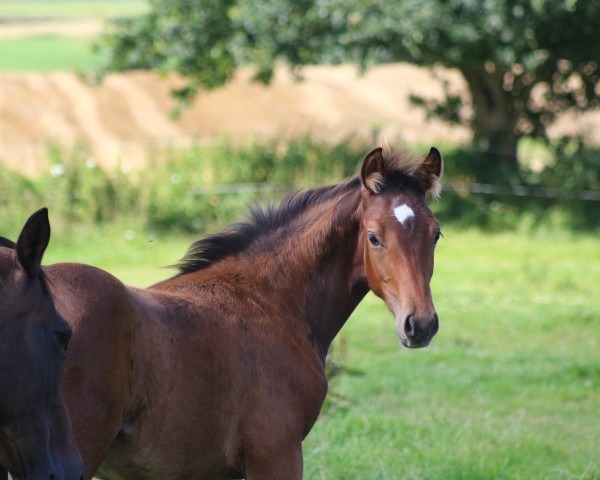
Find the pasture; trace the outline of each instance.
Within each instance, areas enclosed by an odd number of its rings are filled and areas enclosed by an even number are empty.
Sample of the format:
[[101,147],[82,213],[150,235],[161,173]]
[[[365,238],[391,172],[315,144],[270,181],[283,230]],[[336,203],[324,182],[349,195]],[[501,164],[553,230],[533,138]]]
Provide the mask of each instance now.
[[48,19],[83,18],[106,18],[120,16],[130,16],[142,13],[148,8],[147,0],[63,0],[3,0],[0,6],[0,17],[17,20],[30,19]]
[[99,65],[100,55],[94,53],[91,49],[91,43],[66,37],[51,35],[40,35],[21,38],[5,39],[0,41],[0,70],[7,70],[17,72],[49,72],[63,70],[82,70],[92,68]]
[[[438,245],[432,289],[442,327],[429,348],[412,352],[402,348],[396,336],[393,319],[381,300],[370,295],[359,307],[334,344],[330,393],[320,420],[304,443],[306,479],[575,479],[600,478],[600,421],[597,413],[600,402],[600,370],[597,351],[600,346],[600,253],[597,237],[562,233],[527,235],[512,233],[492,234],[443,227],[444,237]],[[44,263],[82,261],[105,268],[127,282],[142,286],[169,276],[172,272],[159,267],[176,262],[194,238],[190,236],[156,236],[114,225],[101,230],[96,227],[66,232],[55,229]]]
[[112,18],[133,16],[143,13],[148,7],[147,0],[129,0],[121,2],[113,0],[55,0],[49,1],[23,0],[5,0],[0,5],[0,71],[27,72],[43,72],[73,70],[82,71],[100,66],[101,55],[93,51],[91,47],[94,38],[100,30],[104,21]]

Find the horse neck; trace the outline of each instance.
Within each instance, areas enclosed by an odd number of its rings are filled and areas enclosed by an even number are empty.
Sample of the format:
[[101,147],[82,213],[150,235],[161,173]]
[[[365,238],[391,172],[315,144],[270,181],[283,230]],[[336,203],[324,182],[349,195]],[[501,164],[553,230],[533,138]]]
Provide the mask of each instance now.
[[298,319],[309,324],[315,344],[323,361],[332,341],[369,289],[363,275],[357,275],[357,271],[362,271],[362,256],[359,240],[361,203],[360,188],[345,193],[327,202],[313,206],[300,216],[287,229],[295,233],[282,234],[275,244],[275,248],[268,249],[250,260],[251,264],[245,266],[265,292],[270,292],[270,298],[282,304],[282,321],[286,321],[284,316]]

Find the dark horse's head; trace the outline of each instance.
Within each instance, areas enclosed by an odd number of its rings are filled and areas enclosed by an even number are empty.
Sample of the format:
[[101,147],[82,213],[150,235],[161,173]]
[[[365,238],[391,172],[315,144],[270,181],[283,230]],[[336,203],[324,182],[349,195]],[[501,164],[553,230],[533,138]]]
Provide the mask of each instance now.
[[83,477],[84,465],[72,437],[61,386],[63,364],[71,332],[70,327],[56,310],[41,268],[41,259],[51,237],[47,209],[41,209],[28,219],[16,244],[0,236],[0,476],[4,470],[12,479],[41,480],[78,480]]
[[424,161],[419,162],[391,153],[387,154],[379,147],[367,155],[362,165],[361,174],[363,189],[363,213],[361,225],[361,236],[364,246],[362,252],[364,269],[370,287],[375,294],[383,298],[395,317],[398,334],[403,345],[411,348],[426,347],[439,329],[438,317],[432,300],[430,285],[434,264],[434,248],[441,234],[439,224],[426,204],[426,194],[439,194],[443,164],[441,154],[433,147]]

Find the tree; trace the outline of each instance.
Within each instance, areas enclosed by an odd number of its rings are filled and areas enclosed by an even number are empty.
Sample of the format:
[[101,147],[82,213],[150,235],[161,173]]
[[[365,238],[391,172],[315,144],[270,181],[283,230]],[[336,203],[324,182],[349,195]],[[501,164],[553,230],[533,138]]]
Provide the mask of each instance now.
[[120,71],[142,69],[156,70],[166,74],[174,71],[190,80],[189,84],[173,92],[174,96],[184,101],[194,95],[199,87],[212,88],[223,85],[230,77],[236,67],[236,58],[231,47],[234,35],[233,24],[229,17],[229,11],[235,0],[150,0],[150,9],[148,13],[139,17],[111,20],[95,47],[104,54],[104,65],[94,75],[99,78],[111,71]]
[[[423,66],[441,65],[459,70],[465,80],[471,96],[472,116],[463,119],[462,98],[447,89],[444,101],[421,98],[412,98],[433,114],[453,122],[467,123],[473,128],[476,143],[490,151],[502,153],[498,163],[515,168],[517,141],[524,135],[547,139],[547,128],[558,114],[567,110],[582,111],[599,105],[600,53],[600,2],[593,0],[331,0],[242,0],[223,2],[211,0],[152,0],[152,12],[143,20],[116,29],[105,43],[112,55],[107,65],[108,70],[141,67],[175,70],[191,78],[191,93],[200,86],[214,86],[226,80],[237,64],[251,63],[257,67],[257,79],[268,82],[278,59],[284,58],[294,67],[316,63],[354,62],[363,69],[384,62],[408,62]],[[179,30],[189,35],[189,42],[177,36]]]

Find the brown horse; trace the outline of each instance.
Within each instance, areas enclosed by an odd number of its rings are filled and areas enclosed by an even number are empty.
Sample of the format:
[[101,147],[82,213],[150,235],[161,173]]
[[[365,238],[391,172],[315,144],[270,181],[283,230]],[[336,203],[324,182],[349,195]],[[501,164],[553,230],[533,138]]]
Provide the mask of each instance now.
[[0,476],[10,475],[14,479],[41,480],[78,480],[83,478],[84,466],[72,436],[62,392],[61,380],[65,354],[72,332],[66,321],[57,313],[40,265],[42,257],[48,243],[50,232],[46,208],[31,215],[15,244],[0,236],[0,472]]
[[59,310],[75,331],[65,367],[65,390],[75,437],[90,474],[107,479],[212,479],[216,478],[301,479],[303,467],[301,444],[317,419],[328,388],[323,366],[331,342],[369,289],[384,299],[393,313],[402,345],[413,348],[427,346],[439,328],[430,290],[435,245],[440,235],[439,225],[426,204],[426,193],[439,193],[443,159],[435,148],[419,162],[377,148],[365,157],[360,174],[337,185],[314,189],[288,197],[279,207],[252,211],[250,220],[194,243],[179,265],[179,275],[146,289],[129,288],[107,273],[85,265],[59,264],[44,269]]

